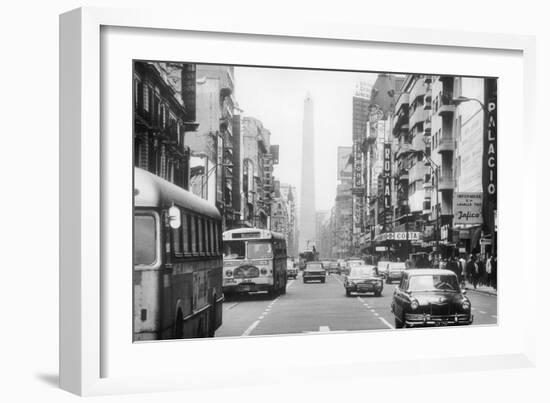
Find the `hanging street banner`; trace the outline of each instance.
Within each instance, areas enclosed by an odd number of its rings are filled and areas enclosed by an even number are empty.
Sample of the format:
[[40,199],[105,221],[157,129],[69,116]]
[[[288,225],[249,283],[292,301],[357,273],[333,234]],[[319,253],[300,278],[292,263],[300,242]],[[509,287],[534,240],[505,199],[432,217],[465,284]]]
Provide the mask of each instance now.
[[453,225],[461,225],[465,224],[472,225],[478,225],[483,223],[482,209],[483,205],[483,198],[481,192],[455,192],[453,203]]

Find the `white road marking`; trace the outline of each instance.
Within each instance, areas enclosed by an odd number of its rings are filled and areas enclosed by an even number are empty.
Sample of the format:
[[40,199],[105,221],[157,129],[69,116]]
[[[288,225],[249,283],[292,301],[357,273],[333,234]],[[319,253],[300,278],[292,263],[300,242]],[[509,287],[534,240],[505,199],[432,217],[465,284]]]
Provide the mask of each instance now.
[[237,303],[239,302],[235,303],[231,305],[226,307],[225,310],[228,310],[233,308],[240,303]]
[[330,332],[330,330],[329,326],[320,326],[319,328],[319,332]]
[[257,319],[259,320],[261,320],[266,316],[262,315]]
[[375,311],[375,309],[370,309],[370,308],[367,304],[361,297],[357,297],[358,300],[363,303],[363,305],[369,308],[370,312],[372,313],[389,328],[391,329],[395,329],[395,327],[393,326],[386,320]]
[[486,313],[485,311],[481,311],[480,309],[479,313],[483,314],[487,314]]
[[387,327],[391,329],[395,329],[394,326],[393,326],[387,321],[382,317],[378,317]]
[[260,322],[260,320],[257,320],[248,327],[242,335],[243,336],[249,336],[251,333],[257,326]]
[[497,315],[491,315],[491,317],[497,319],[498,318]]

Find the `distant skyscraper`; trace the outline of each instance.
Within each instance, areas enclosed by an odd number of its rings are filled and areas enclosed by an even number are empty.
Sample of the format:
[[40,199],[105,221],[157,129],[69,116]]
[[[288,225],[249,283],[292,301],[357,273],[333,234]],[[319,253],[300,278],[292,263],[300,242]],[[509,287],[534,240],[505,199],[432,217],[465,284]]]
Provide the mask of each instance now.
[[299,247],[300,251],[310,248],[314,245],[316,236],[315,213],[316,213],[315,202],[315,183],[314,166],[315,162],[314,149],[313,101],[309,92],[304,101],[303,127],[302,148],[302,161],[299,218]]

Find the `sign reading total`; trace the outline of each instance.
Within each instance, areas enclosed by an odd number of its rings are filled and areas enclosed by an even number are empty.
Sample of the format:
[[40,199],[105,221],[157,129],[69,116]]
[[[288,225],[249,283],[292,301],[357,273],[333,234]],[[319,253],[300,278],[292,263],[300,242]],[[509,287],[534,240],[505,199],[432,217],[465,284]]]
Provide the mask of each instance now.
[[482,198],[482,193],[478,192],[471,192],[467,193],[463,192],[455,192],[453,210],[454,215],[453,220],[453,224],[466,224],[475,225],[483,223],[482,212],[482,207],[483,203]]

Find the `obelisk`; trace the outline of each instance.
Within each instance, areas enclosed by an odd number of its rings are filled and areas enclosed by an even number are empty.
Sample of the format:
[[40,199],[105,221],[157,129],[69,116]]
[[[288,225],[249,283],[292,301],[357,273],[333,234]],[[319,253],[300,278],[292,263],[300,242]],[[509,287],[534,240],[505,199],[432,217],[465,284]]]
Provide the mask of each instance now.
[[314,138],[313,109],[313,101],[309,92],[304,101],[302,147],[301,176],[299,208],[299,218],[298,222],[299,228],[299,252],[312,248],[315,243],[315,177],[314,172],[315,162],[314,147],[315,143]]

